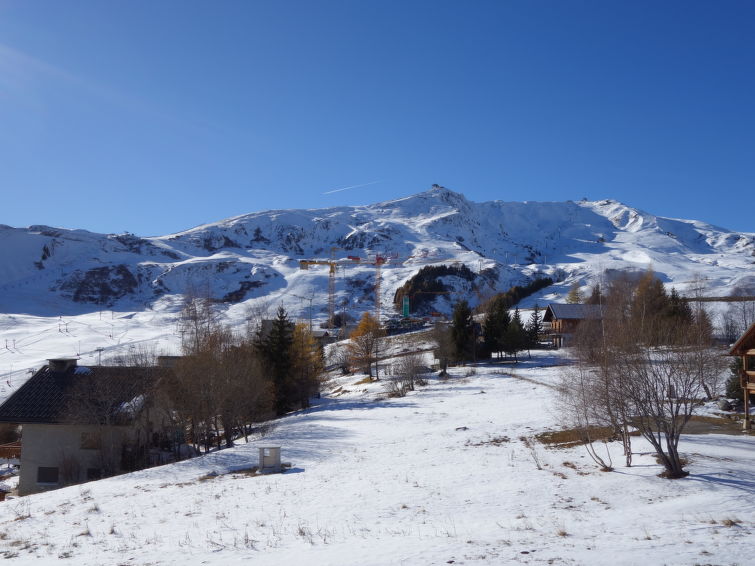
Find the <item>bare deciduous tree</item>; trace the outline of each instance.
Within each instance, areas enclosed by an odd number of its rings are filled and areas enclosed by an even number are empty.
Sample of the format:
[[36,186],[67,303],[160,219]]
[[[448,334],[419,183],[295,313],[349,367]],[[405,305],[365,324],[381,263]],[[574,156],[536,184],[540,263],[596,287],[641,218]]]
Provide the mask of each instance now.
[[706,395],[706,388],[710,388],[712,377],[717,380],[721,370],[721,357],[707,354],[708,346],[701,346],[693,343],[640,350],[627,356],[619,372],[623,378],[624,401],[628,407],[627,412],[631,417],[631,422],[651,444],[665,469],[665,475],[670,478],[677,478],[686,476],[678,450],[678,445],[682,432],[692,416],[695,409],[701,405]]
[[185,423],[195,446],[209,450],[213,445],[220,447],[222,437],[226,446],[231,446],[236,432],[246,434],[249,423],[269,418],[272,414],[273,397],[271,384],[264,374],[256,351],[252,344],[238,338],[227,328],[219,327],[207,335],[197,347],[179,360],[175,366],[173,379],[167,385],[167,395]]
[[605,399],[599,394],[605,389],[596,371],[592,371],[583,365],[578,365],[563,373],[559,388],[559,403],[561,412],[565,415],[570,426],[577,431],[584,443],[590,457],[605,471],[609,471],[613,468],[609,453],[606,449],[607,456],[605,458],[597,452],[594,446],[594,438],[593,431],[601,427],[613,426],[612,418]]
[[409,391],[413,391],[416,385],[423,385],[427,382],[421,378],[424,370],[422,353],[412,353],[400,357],[392,367],[392,374],[386,386],[391,395],[402,397]]
[[698,406],[718,392],[724,363],[720,353],[715,350],[710,339],[710,322],[700,302],[691,315],[679,316],[665,307],[663,290],[645,274],[635,285],[628,277],[617,277],[618,285],[612,285],[603,313],[603,319],[582,329],[576,342],[579,359],[578,378],[565,374],[561,390],[565,401],[564,406],[577,426],[611,426],[623,440],[627,464],[631,464],[630,428],[635,428],[654,448],[670,479],[686,475],[678,450],[680,436]]

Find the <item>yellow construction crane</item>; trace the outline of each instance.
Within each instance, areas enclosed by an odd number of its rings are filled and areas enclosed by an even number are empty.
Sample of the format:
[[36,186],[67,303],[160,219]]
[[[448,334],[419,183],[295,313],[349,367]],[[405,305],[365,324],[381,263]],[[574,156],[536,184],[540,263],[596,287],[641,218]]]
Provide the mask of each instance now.
[[[332,247],[330,251],[331,258],[327,260],[321,259],[299,260],[300,269],[307,270],[310,266],[325,265],[329,266],[328,299],[328,326],[332,328],[334,324],[335,314],[335,291],[337,268],[345,261],[354,264],[368,265],[375,267],[375,317],[379,324],[381,315],[381,294],[382,266],[388,262],[423,259],[416,256],[401,257],[397,254],[381,253],[368,254],[366,258],[350,255],[340,260],[335,259],[334,252],[342,248]],[[439,263],[439,259],[419,262],[428,264]],[[461,263],[456,259],[441,263]]]
[[328,327],[332,329],[334,325],[335,309],[335,284],[336,272],[338,263],[334,260],[300,260],[299,263],[300,269],[304,270],[308,270],[311,265],[325,265],[329,266],[328,295]]
[[[339,263],[335,258],[335,252],[342,248],[334,247],[330,247],[330,260],[299,260],[300,269],[304,270],[308,270],[310,266],[317,265],[325,265],[329,266],[328,295],[328,327],[333,329],[335,322],[335,291],[337,267]],[[349,259],[354,259],[350,257]]]

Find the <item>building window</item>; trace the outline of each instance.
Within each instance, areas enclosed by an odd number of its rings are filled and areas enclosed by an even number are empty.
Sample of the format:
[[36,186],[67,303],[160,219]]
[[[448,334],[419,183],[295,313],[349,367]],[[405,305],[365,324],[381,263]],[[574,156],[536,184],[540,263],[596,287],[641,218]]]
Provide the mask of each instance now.
[[749,355],[745,357],[746,362],[746,370],[749,371],[755,371],[755,356],[754,356]]
[[59,478],[59,471],[58,467],[38,467],[37,482],[39,484],[58,484]]
[[101,436],[99,433],[87,432],[82,432],[80,439],[80,448],[84,450],[99,450],[101,447]]

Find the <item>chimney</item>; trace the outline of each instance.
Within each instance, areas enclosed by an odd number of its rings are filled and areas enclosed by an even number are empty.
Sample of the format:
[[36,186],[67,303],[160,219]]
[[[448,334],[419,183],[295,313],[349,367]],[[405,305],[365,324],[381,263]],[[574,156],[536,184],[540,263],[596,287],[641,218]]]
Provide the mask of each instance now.
[[53,372],[60,373],[65,372],[77,366],[77,358],[58,358],[56,359],[48,359],[48,365],[49,369]]

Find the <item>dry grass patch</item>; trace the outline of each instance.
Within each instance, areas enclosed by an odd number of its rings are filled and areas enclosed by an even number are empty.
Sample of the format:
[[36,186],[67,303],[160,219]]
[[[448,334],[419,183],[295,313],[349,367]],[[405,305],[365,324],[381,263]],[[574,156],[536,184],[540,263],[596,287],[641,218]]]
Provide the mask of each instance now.
[[258,473],[259,469],[258,466],[252,466],[252,467],[239,470],[235,470],[232,474],[232,478],[254,477],[262,475]]
[[510,438],[504,435],[505,436],[497,436],[485,441],[473,443],[468,440],[465,444],[467,446],[479,446],[490,445],[499,446],[508,443],[512,440]]
[[[565,429],[558,431],[549,431],[535,435],[535,438],[541,443],[549,447],[556,448],[565,448],[577,446],[588,443],[588,436],[583,430],[577,429]],[[590,440],[594,441],[611,440],[614,436],[614,430],[610,427],[591,427],[588,431]]]
[[726,527],[731,527],[738,526],[740,523],[739,519],[732,518],[728,518],[721,521],[721,524]]

